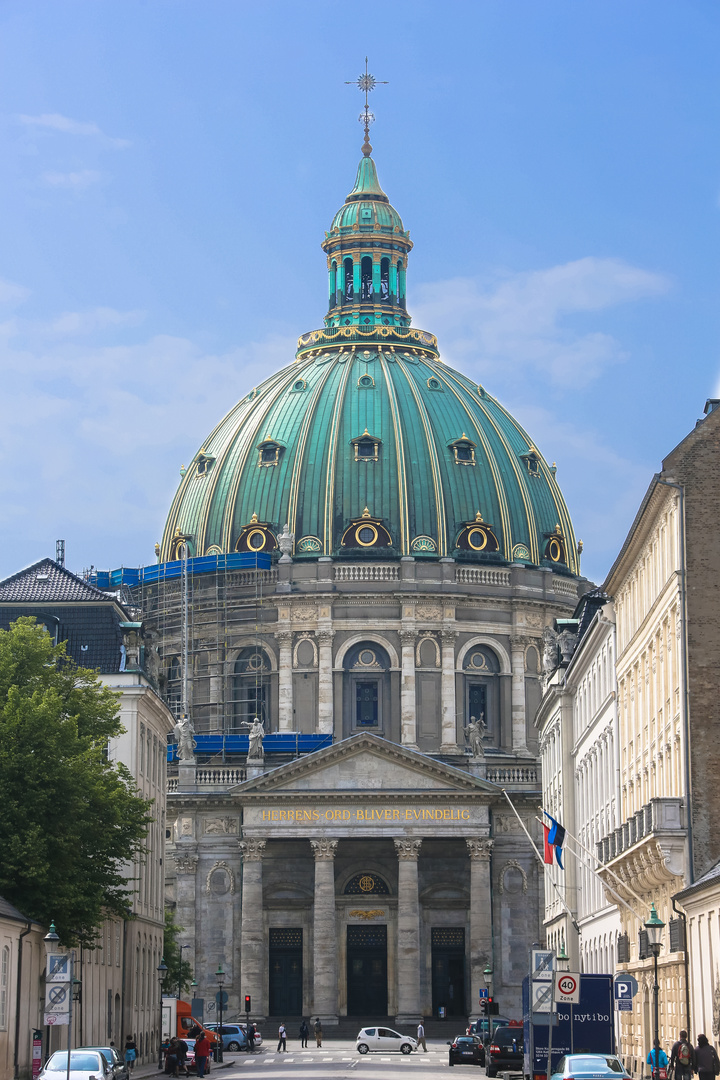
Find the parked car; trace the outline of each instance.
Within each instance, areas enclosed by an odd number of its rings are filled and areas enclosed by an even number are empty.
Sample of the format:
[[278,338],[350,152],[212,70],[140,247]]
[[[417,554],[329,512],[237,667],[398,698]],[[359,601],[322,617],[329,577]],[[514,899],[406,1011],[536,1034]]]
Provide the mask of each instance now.
[[112,1067],[115,1080],[129,1080],[129,1068],[127,1064],[121,1056],[116,1047],[102,1046],[83,1046],[75,1049],[82,1050],[100,1051]]
[[498,1026],[505,1026],[513,1022],[511,1018],[503,1016],[498,1015],[489,1017],[482,1017],[470,1021],[466,1033],[469,1035],[478,1035],[485,1044],[489,1036]]
[[457,1064],[475,1064],[481,1066],[485,1064],[485,1049],[479,1036],[473,1035],[462,1035],[456,1037],[449,1045],[449,1065],[453,1066]]
[[381,1027],[371,1027],[361,1029],[356,1040],[357,1049],[360,1054],[366,1054],[371,1051],[384,1052],[400,1052],[404,1054],[408,1054],[417,1049],[417,1041],[412,1037],[398,1033],[392,1029]]
[[618,1057],[610,1054],[575,1054],[561,1057],[551,1080],[569,1080],[573,1078],[577,1080],[628,1080],[629,1074]]
[[[81,1050],[76,1049],[70,1051],[70,1069],[69,1076],[70,1080],[89,1080],[94,1077],[98,1080],[114,1080],[113,1067],[103,1054],[98,1050]],[[56,1051],[51,1056],[39,1075],[42,1080],[60,1080],[61,1076],[66,1075],[68,1063],[68,1051]]]
[[[222,1027],[216,1023],[205,1025],[209,1030],[221,1035],[223,1050],[238,1051],[247,1049],[247,1038],[245,1030],[245,1025],[237,1023],[227,1024],[223,1023]],[[259,1045],[258,1041],[256,1035],[256,1045]]]
[[519,1023],[499,1027],[493,1033],[491,1038],[486,1045],[486,1076],[492,1078],[497,1076],[499,1071],[523,1071],[523,1026]]
[[[257,1029],[257,1025],[253,1024],[254,1032],[254,1044],[255,1048],[261,1046],[263,1041],[262,1036]],[[247,1029],[247,1025],[244,1023],[240,1023],[239,1026],[245,1033]]]

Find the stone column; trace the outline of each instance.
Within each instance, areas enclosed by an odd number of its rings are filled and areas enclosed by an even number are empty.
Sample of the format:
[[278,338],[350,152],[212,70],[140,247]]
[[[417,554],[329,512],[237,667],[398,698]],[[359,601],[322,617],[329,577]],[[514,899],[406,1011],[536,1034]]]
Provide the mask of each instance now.
[[176,914],[178,923],[183,929],[179,936],[179,943],[187,947],[183,952],[184,958],[195,968],[196,918],[196,877],[198,858],[196,844],[178,846],[173,856],[176,872]]
[[417,750],[416,690],[415,679],[415,644],[416,636],[414,630],[403,629],[400,634],[402,650],[401,697],[401,743]]
[[266,949],[264,937],[262,873],[262,858],[267,841],[251,838],[246,838],[238,843],[243,859],[241,927],[241,968],[240,991],[241,997],[250,993],[253,1004],[253,1019],[265,1019],[266,1005],[265,989]]
[[315,862],[313,928],[313,1014],[320,1017],[322,1023],[338,1024],[338,984],[334,862],[338,841],[330,839],[310,840]]
[[320,733],[333,734],[333,654],[332,647],[334,632],[330,630],[318,630],[319,659],[318,686],[318,729]]
[[442,652],[441,695],[442,708],[441,719],[441,752],[457,752],[456,698],[455,683],[455,649],[456,631],[446,629],[441,631]]
[[279,647],[278,676],[278,705],[279,731],[290,731],[294,730],[293,701],[292,637],[292,633],[288,631],[279,631],[274,634]]
[[492,922],[490,861],[492,849],[492,840],[483,838],[465,838],[470,859],[470,935],[469,952],[471,999],[474,1000],[478,989],[484,985],[483,972],[486,965],[492,957]]
[[416,1024],[420,1018],[420,929],[418,883],[418,860],[422,839],[394,839],[398,860],[397,971],[398,1003],[397,1024]]
[[512,694],[512,747],[514,752],[525,755],[529,754],[526,737],[525,679],[525,650],[526,640],[522,637],[512,636],[511,642]]

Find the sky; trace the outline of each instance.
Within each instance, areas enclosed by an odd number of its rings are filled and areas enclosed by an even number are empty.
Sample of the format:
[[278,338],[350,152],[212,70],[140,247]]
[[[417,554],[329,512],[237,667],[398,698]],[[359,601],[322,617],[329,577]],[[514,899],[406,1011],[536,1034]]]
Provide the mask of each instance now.
[[720,7],[715,0],[445,0],[389,0],[382,6],[299,0],[1,0],[0,10],[0,579],[55,551],[55,539],[65,538],[67,565],[74,570],[150,564],[180,475],[218,420],[263,377],[293,360],[298,334],[322,325],[327,295],[323,234],[353,183],[362,140],[357,80],[366,57],[380,85],[372,94],[374,155],[382,185],[412,234],[407,303],[415,325],[437,334],[444,360],[480,382],[518,418],[556,472],[584,551],[582,573],[602,583],[661,459],[694,427],[708,397],[720,395],[720,64]]

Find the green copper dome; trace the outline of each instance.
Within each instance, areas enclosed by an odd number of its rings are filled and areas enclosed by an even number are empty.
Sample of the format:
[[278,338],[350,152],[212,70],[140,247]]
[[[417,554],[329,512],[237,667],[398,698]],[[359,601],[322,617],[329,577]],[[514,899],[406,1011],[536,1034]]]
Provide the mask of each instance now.
[[[319,558],[384,559],[406,556],[497,564],[513,562],[547,566],[562,573],[579,573],[576,545],[569,515],[552,469],[514,418],[479,385],[441,362],[434,336],[412,327],[405,306],[405,270],[411,241],[379,185],[372,157],[363,157],[355,186],[323,242],[330,277],[329,308],[324,327],[301,336],[295,361],[249,392],[210,434],[184,474],[168,518],[160,552],[161,561],[174,559],[183,540],[195,556],[238,550],[290,551],[295,560]],[[366,203],[372,208],[372,218],[358,217]]]

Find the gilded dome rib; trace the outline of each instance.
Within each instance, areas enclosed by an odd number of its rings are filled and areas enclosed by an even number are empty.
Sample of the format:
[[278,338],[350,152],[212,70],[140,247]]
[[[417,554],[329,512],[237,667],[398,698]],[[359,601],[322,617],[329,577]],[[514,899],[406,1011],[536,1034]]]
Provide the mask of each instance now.
[[407,496],[407,482],[405,466],[405,454],[403,434],[395,390],[385,357],[381,355],[380,362],[389,397],[391,418],[392,418],[397,462],[398,499],[400,515],[399,523],[400,539],[399,548],[403,555],[409,554],[409,536]]

